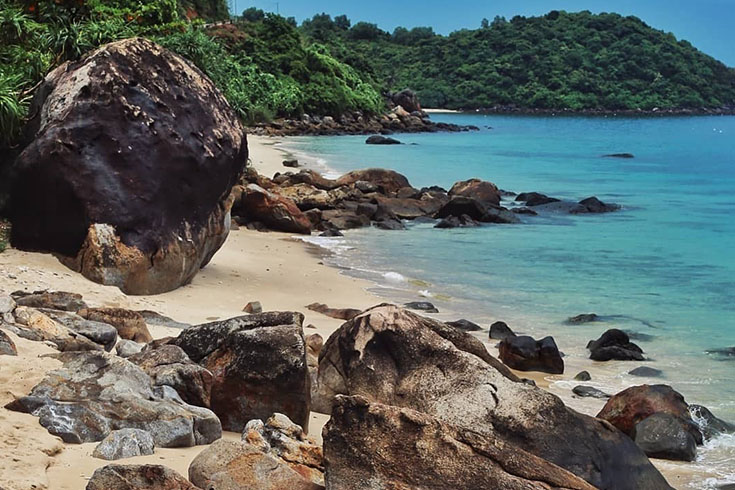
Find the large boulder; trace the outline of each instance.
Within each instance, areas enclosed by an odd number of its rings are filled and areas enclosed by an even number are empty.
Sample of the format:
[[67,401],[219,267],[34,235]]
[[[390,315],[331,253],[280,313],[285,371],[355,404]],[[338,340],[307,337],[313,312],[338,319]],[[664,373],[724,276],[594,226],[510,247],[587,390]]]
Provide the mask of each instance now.
[[239,490],[245,488],[272,490],[318,490],[324,488],[323,459],[321,447],[305,435],[300,427],[281,414],[275,414],[264,423],[257,419],[249,421],[243,432],[241,441],[220,440],[203,451],[192,461],[188,471],[191,482],[201,488],[209,490]]
[[635,443],[650,457],[664,459],[686,461],[695,461],[697,449],[697,442],[690,429],[681,419],[667,413],[655,413],[635,425]]
[[553,337],[548,336],[538,341],[529,336],[510,336],[502,340],[499,347],[499,355],[502,362],[514,369],[525,371],[539,371],[554,374],[564,374],[564,362]]
[[310,404],[310,381],[306,359],[306,347],[302,328],[303,314],[290,312],[268,312],[259,314],[253,314],[191,327],[183,331],[173,343],[183,349],[191,359],[210,371],[214,377],[212,386],[210,407],[220,418],[224,430],[241,431],[249,420],[256,419],[266,420],[274,413],[282,413],[308,431]]
[[590,351],[590,359],[598,361],[621,360],[635,360],[640,361],[644,360],[643,351],[639,346],[631,342],[627,333],[618,329],[611,329],[604,332],[597,340],[589,341],[587,347]]
[[169,386],[176,390],[180,397],[188,404],[210,408],[210,402],[213,380],[213,374],[206,369],[190,360],[184,351],[176,345],[163,345],[153,349],[147,349],[137,354],[130,356],[128,360],[138,365],[152,378],[154,385],[159,386]]
[[352,171],[340,177],[336,182],[338,186],[348,186],[356,183],[359,181],[363,181],[371,183],[377,186],[380,192],[387,194],[391,194],[397,192],[400,188],[411,187],[407,178],[401,174],[392,170],[377,168],[364,169]]
[[612,396],[596,417],[607,421],[629,436],[634,438],[637,424],[652,415],[658,413],[668,414],[677,418],[685,424],[697,443],[702,443],[703,437],[698,427],[694,422],[691,416],[688,405],[683,396],[668,385],[659,384],[634,386]]
[[460,196],[473,198],[481,202],[498,206],[500,203],[501,197],[500,192],[496,185],[490,182],[480,180],[480,179],[473,178],[468,180],[455,183],[449,191],[449,196]]
[[413,91],[409,89],[405,89],[390,96],[392,101],[396,106],[400,106],[408,113],[421,112],[422,110],[417,94]]
[[365,482],[371,482],[370,488],[390,489],[427,488],[527,489],[535,488],[591,489],[595,488],[575,475],[492,435],[485,435],[469,430],[452,427],[427,414],[410,409],[369,402],[366,398],[340,396],[324,432],[324,450],[327,487],[335,490],[365,488]]
[[398,140],[393,138],[380,135],[371,135],[366,140],[366,144],[373,145],[399,145],[402,143]]
[[247,186],[236,188],[235,197],[232,213],[246,222],[259,222],[274,230],[292,233],[311,234],[311,223],[298,207],[295,202],[288,198],[268,191],[255,184],[248,184]]
[[141,429],[150,433],[157,447],[186,447],[201,444],[208,444],[221,437],[221,425],[215,414],[206,409],[185,404],[178,396],[172,397],[165,392],[166,387],[154,387],[151,378],[136,365],[124,359],[98,351],[66,354],[58,356],[64,363],[63,367],[49,373],[27,396],[19,398],[8,404],[6,408],[35,415],[49,432],[69,443],[98,442],[115,430],[127,428]]
[[328,400],[339,394],[364,396],[370,401],[418,410],[456,427],[467,428],[487,436],[494,436],[570,471],[599,488],[628,488],[651,489],[669,488],[665,481],[632,440],[602,421],[578,413],[566,407],[558,397],[522,382],[503,365],[490,355],[478,339],[447,325],[392,305],[381,305],[368,310],[345,324],[330,337],[320,354],[319,387]]
[[103,46],[76,62],[63,64],[47,76],[33,99],[27,144],[13,166],[14,179],[10,204],[13,243],[18,248],[53,252],[68,266],[96,282],[117,286],[129,294],[154,294],[172,290],[190,281],[224,243],[230,225],[228,195],[246,163],[248,154],[243,128],[233,110],[211,81],[191,63],[143,38],[131,38]]
[[200,490],[175,471],[160,465],[122,465],[112,464],[95,470],[85,489],[88,490]]
[[515,214],[502,207],[484,203],[474,198],[461,196],[456,196],[440,208],[434,216],[434,218],[443,219],[453,216],[460,217],[464,215],[476,221],[488,223],[518,223],[519,221]]

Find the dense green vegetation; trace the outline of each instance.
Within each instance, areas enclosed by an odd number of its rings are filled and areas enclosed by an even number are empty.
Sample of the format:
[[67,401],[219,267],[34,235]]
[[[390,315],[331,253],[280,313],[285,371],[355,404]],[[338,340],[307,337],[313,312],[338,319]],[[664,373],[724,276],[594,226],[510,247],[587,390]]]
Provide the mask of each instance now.
[[322,13],[303,23],[301,29],[312,40],[326,44],[334,56],[360,70],[382,88],[396,90],[409,87],[417,91],[426,107],[467,108],[485,108],[509,105],[525,108],[556,109],[627,109],[716,108],[735,105],[735,71],[697,50],[688,41],[679,41],[672,34],[653,29],[637,18],[610,14],[572,13],[553,11],[542,17],[515,17],[509,21],[499,17],[491,22],[484,18],[479,29],[458,31],[446,36],[436,35],[430,27],[396,28],[393,33],[384,32],[375,25],[362,22],[352,25],[343,15],[333,19]]
[[104,43],[135,36],[145,36],[190,59],[211,77],[246,123],[279,116],[297,116],[305,112],[321,115],[356,110],[379,112],[383,106],[382,98],[372,85],[363,81],[356,70],[332,57],[324,47],[304,40],[293,20],[259,12],[257,19],[240,19],[232,24],[205,29],[205,22],[226,18],[227,9],[225,0],[56,0],[52,1],[0,0],[0,149],[12,147],[24,122],[30,99],[36,86],[47,72],[64,61],[77,59],[85,53]]

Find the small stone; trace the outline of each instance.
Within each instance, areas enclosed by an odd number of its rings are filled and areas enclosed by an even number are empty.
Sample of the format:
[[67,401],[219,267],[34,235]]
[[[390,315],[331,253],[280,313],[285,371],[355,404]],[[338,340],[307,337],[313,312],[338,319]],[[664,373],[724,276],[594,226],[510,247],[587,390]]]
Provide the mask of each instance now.
[[149,432],[139,429],[128,428],[114,431],[109,434],[95,449],[92,456],[99,459],[110,460],[115,460],[153,454],[154,450],[154,441],[152,436]]
[[439,313],[439,311],[432,303],[428,302],[420,301],[405,303],[404,307],[410,309],[415,310],[422,311],[426,313]]
[[603,399],[609,399],[611,395],[607,394],[596,388],[589,386],[584,385],[580,385],[573,388],[573,393],[578,396],[583,398],[588,397]]
[[296,168],[300,166],[298,160],[296,159],[287,159],[282,162],[283,166],[291,168]]
[[645,377],[660,377],[664,374],[661,370],[653,368],[646,366],[641,366],[632,370],[627,373],[634,376]]
[[251,314],[255,314],[262,313],[262,306],[260,302],[258,301],[252,301],[254,302],[249,302],[243,309],[244,312]]
[[126,358],[130,357],[142,351],[144,345],[131,340],[120,339],[116,346],[116,351],[117,355],[121,357]]
[[589,381],[592,379],[590,373],[587,371],[580,371],[574,378],[574,380],[581,381]]

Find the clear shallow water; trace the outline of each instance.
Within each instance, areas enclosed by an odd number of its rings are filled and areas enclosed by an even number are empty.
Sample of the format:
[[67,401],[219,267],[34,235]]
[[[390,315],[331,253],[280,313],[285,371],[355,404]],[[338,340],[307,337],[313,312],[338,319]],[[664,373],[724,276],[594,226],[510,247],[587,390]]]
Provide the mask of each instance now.
[[[485,325],[503,319],[515,330],[536,336],[553,335],[566,355],[567,373],[555,383],[558,394],[569,394],[568,380],[576,367],[588,367],[586,343],[610,327],[620,328],[652,336],[638,342],[665,376],[660,382],[671,384],[691,402],[709,406],[716,415],[735,422],[735,357],[725,361],[704,351],[735,345],[735,117],[613,118],[434,115],[434,119],[482,127],[479,133],[398,135],[404,146],[365,146],[364,137],[290,138],[286,147],[313,164],[338,173],[371,166],[391,168],[405,174],[415,187],[440,185],[448,189],[455,181],[477,177],[495,182],[501,188],[517,192],[538,191],[557,197],[577,200],[593,195],[625,206],[621,212],[606,215],[530,217],[521,225],[492,225],[476,229],[436,230],[429,224],[411,225],[408,232],[388,232],[375,229],[357,230],[327,244],[337,248],[337,261],[382,284],[382,294],[410,299],[425,294],[449,316],[461,316]],[[594,366],[599,373],[593,384],[614,393],[627,386],[656,380],[633,378],[625,373],[640,363],[607,363]],[[701,464],[717,467],[711,482],[735,481],[735,448],[731,442],[700,452]],[[589,312],[607,316],[604,322],[573,326],[563,324],[566,317]],[[635,159],[601,158],[606,153],[633,152]]]

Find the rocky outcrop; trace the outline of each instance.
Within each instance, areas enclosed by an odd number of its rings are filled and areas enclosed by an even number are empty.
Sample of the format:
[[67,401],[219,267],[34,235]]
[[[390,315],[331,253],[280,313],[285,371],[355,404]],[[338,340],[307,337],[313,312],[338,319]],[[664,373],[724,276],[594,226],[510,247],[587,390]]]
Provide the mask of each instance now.
[[376,186],[377,190],[383,193],[388,194],[397,193],[401,188],[411,187],[407,178],[401,174],[392,170],[377,168],[364,169],[352,171],[340,177],[336,182],[338,186],[348,186],[361,181],[370,183]]
[[185,404],[177,396],[171,397],[164,387],[154,387],[151,378],[136,365],[126,360],[101,352],[92,352],[61,354],[60,358],[64,363],[63,367],[50,373],[27,396],[19,398],[7,405],[8,409],[34,414],[48,431],[69,443],[98,442],[115,430],[127,428],[141,429],[150,433],[158,447],[183,447],[210,443],[221,437],[221,425],[215,414],[206,409]]
[[169,468],[158,465],[109,465],[95,470],[85,489],[87,490],[201,490],[189,482],[185,478]]
[[409,113],[418,112],[423,112],[417,94],[413,91],[409,89],[405,89],[389,95],[390,100],[395,106],[399,106]]
[[631,440],[605,423],[570,410],[554,395],[523,383],[498,361],[488,354],[481,342],[470,335],[439,322],[391,305],[381,305],[368,310],[345,324],[330,337],[319,356],[319,388],[328,400],[339,394],[363,396],[372,403],[379,403],[417,410],[455,427],[468,428],[485,436],[493,436],[564,468],[600,488],[626,488],[653,489],[668,488],[664,479]]
[[117,286],[129,294],[154,294],[171,290],[189,282],[223,244],[230,226],[228,195],[247,161],[247,147],[242,126],[232,109],[210,80],[190,63],[146,39],[134,38],[107,44],[76,62],[63,64],[48,75],[34,97],[26,145],[13,166],[14,178],[10,206],[13,244],[18,248],[53,252],[68,266],[96,282]]
[[327,487],[334,490],[362,488],[369,481],[372,488],[432,488],[438,485],[443,488],[514,489],[541,488],[588,489],[595,488],[573,474],[491,435],[482,435],[470,430],[452,427],[427,414],[410,409],[369,402],[365,397],[339,397],[324,434],[324,450]]
[[519,221],[515,214],[502,207],[498,206],[488,205],[477,200],[469,197],[458,196],[453,198],[433,216],[438,219],[443,219],[451,217],[460,217],[464,215],[476,221],[486,223],[518,223]]
[[184,351],[176,345],[163,345],[156,348],[147,349],[137,354],[131,356],[127,359],[142,368],[152,379],[155,386],[169,386],[175,390],[184,402],[193,405],[209,408],[214,375],[206,369],[191,361]]
[[155,444],[152,436],[149,432],[139,429],[120,429],[112,432],[101,442],[97,446],[92,454],[93,457],[109,461],[153,454]]
[[311,223],[292,200],[280,195],[269,192],[255,184],[249,184],[244,187],[238,187],[235,192],[235,201],[233,206],[232,213],[241,224],[246,224],[254,222],[259,222],[274,230],[292,233],[311,234]]
[[475,178],[455,183],[449,191],[451,197],[457,196],[468,197],[484,203],[499,206],[501,198],[499,190],[495,184]]
[[189,477],[192,483],[203,489],[214,490],[239,490],[245,488],[278,490],[282,489],[297,490],[318,490],[324,488],[323,457],[321,448],[312,440],[307,438],[300,427],[281,414],[274,414],[265,424],[260,420],[251,420],[246,426],[243,432],[241,441],[218,441],[200,453],[192,462],[189,468]]
[[499,355],[502,362],[513,369],[524,371],[539,371],[554,374],[564,374],[564,363],[553,337],[548,336],[538,341],[529,336],[510,336],[502,340],[499,346]]
[[622,206],[612,203],[606,203],[600,200],[596,197],[592,196],[579,201],[578,206],[570,211],[571,214],[600,213],[604,213],[613,212],[619,210]]
[[282,413],[308,431],[310,404],[310,382],[306,359],[306,347],[302,328],[303,314],[288,312],[268,312],[255,314],[194,326],[182,332],[173,342],[184,350],[190,358],[211,372],[213,376],[210,407],[220,418],[224,430],[241,431],[248,421],[256,418],[267,419],[274,413]]
[[638,346],[630,341],[628,334],[618,329],[610,329],[603,333],[599,339],[589,342],[586,348],[590,350],[590,359],[598,361],[621,360],[635,360],[640,361],[644,360],[642,349]]
[[141,313],[120,308],[88,308],[79,311],[80,316],[89,320],[109,324],[116,328],[118,334],[122,339],[131,340],[140,343],[147,343],[154,340],[148,329],[145,320]]

